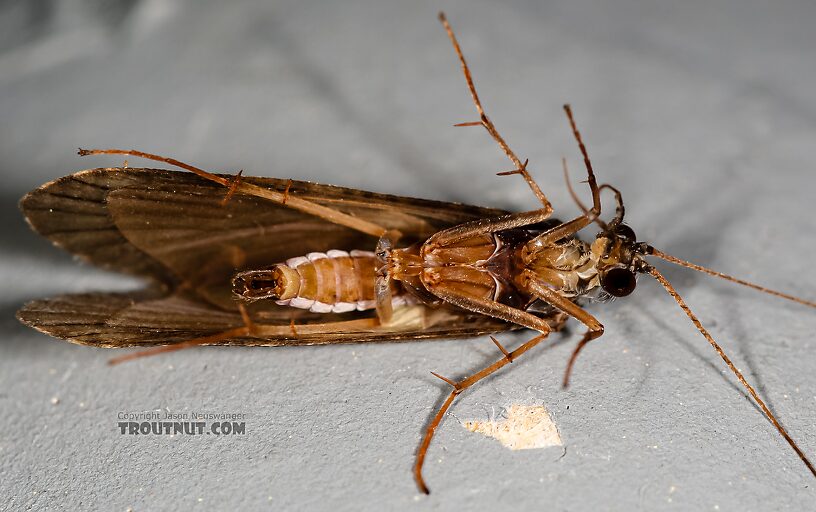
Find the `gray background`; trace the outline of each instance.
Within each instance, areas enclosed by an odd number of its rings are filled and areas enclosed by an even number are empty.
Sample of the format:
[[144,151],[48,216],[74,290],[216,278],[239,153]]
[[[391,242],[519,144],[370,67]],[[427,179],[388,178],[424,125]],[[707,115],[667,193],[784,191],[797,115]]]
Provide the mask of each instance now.
[[[138,287],[137,283],[80,265],[27,230],[15,205],[22,193],[60,175],[120,160],[76,158],[75,147],[132,147],[176,157],[213,170],[313,180],[379,191],[523,210],[535,204],[521,179],[494,177],[509,165],[480,128],[453,129],[450,124],[475,119],[462,77],[436,14],[443,7],[457,30],[489,114],[531,168],[564,218],[575,213],[560,176],[559,158],[569,156],[576,181],[582,171],[560,104],[572,102],[600,178],[621,188],[638,236],[673,254],[806,297],[815,297],[813,276],[816,113],[816,5],[812,2],[484,2],[118,2],[94,1],[0,3],[0,118],[2,333],[0,341],[0,509],[213,509],[226,507],[336,510],[425,509],[800,510],[813,508],[815,479],[739,389],[713,352],[659,286],[645,277],[633,297],[593,309],[608,333],[583,353],[569,391],[558,384],[575,336],[533,354],[465,395],[441,427],[425,466],[432,496],[418,496],[410,471],[417,443],[432,408],[448,390],[427,371],[460,377],[498,356],[488,339],[419,343],[265,349],[202,348],[110,367],[104,364],[114,353],[56,341],[17,324],[13,313],[24,300],[62,292]],[[665,265],[661,266],[811,457],[816,457],[816,361],[812,354],[816,316],[812,310]],[[513,452],[460,426],[459,419],[484,419],[512,403],[544,404],[551,410],[567,448]],[[244,437],[128,437],[117,434],[117,411],[230,411],[250,414]],[[522,341],[523,334],[502,336],[507,345]]]

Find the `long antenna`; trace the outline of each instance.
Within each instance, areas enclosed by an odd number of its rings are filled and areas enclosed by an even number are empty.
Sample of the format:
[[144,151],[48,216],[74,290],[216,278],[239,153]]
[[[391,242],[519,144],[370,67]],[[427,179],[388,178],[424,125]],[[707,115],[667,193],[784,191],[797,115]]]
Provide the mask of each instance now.
[[662,252],[652,247],[649,247],[650,252],[646,253],[668,261],[713,276],[717,277],[775,296],[780,297],[810,307],[816,308],[816,303],[787,294],[766,288],[738,278],[680,259]]
[[670,294],[700,332],[711,345],[760,407],[766,416],[792,448],[814,476],[816,477],[816,470],[805,454],[782,426],[751,385],[747,381],[743,375],[735,366],[720,346],[703,326],[699,320],[674,288],[662,274],[653,267],[649,267],[648,271],[666,290]]

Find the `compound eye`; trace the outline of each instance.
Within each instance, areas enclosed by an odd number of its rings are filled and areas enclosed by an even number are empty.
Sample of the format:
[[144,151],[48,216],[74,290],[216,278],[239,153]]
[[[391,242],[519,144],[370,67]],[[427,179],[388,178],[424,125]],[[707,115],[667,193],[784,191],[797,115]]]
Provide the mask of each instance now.
[[633,242],[636,241],[636,235],[634,231],[628,225],[624,224],[620,224],[613,230],[616,236],[625,240]]
[[627,296],[633,292],[636,286],[636,277],[633,272],[622,266],[616,266],[604,271],[601,276],[601,285],[604,291],[615,297],[622,297]]

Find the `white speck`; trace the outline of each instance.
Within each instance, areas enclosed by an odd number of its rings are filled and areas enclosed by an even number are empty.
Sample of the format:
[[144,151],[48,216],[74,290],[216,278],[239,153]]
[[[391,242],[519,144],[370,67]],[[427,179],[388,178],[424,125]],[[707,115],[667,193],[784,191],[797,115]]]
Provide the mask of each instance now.
[[84,408],[86,404],[84,402],[80,402],[79,405],[80,408]]
[[174,370],[174,366],[171,364],[167,366],[168,370]]
[[53,405],[57,405],[59,402],[60,401],[58,397],[57,398],[56,396],[51,398],[50,403]]
[[199,502],[203,502],[203,498],[200,497],[196,500]]
[[477,432],[496,439],[509,449],[514,450],[542,448],[563,445],[557,428],[546,409],[542,406],[525,406],[516,404],[511,406],[507,409],[506,419],[486,421],[468,421],[463,423],[464,427],[473,432]]

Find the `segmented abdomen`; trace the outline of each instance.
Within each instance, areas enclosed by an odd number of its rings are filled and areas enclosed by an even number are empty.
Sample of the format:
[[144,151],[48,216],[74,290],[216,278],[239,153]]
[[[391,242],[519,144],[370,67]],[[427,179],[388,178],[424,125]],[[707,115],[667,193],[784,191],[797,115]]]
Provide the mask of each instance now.
[[[377,260],[373,252],[356,250],[349,252],[338,250],[331,250],[324,253],[316,252],[293,258],[265,270],[240,272],[233,280],[234,292],[247,300],[272,299],[278,304],[304,309],[319,313],[342,313],[357,310],[368,310],[376,307],[375,287]],[[393,289],[394,305],[404,304],[407,299],[395,284]]]

